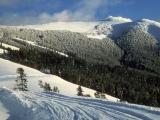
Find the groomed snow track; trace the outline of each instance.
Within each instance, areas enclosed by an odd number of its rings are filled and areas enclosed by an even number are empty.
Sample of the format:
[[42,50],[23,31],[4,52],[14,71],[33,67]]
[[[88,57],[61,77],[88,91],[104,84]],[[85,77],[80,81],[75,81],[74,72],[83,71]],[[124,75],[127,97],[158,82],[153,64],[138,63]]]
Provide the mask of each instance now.
[[17,92],[4,88],[0,88],[0,101],[7,110],[9,115],[8,120],[62,120],[159,120],[160,118],[160,109],[143,106],[127,104],[123,103],[113,102],[102,100],[86,98],[78,97],[70,97],[58,94],[52,93],[47,93]]

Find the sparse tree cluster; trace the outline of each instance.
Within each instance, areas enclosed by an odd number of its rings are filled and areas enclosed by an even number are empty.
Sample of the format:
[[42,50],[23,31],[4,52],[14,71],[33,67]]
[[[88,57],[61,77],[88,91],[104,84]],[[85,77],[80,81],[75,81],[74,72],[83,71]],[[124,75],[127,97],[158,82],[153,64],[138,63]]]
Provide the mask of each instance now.
[[49,83],[46,83],[46,81],[43,85],[43,83],[40,79],[39,84],[40,88],[43,88],[44,91],[48,91],[52,92],[50,91],[54,92],[59,93],[59,90],[57,86],[54,86],[52,90],[52,88]]

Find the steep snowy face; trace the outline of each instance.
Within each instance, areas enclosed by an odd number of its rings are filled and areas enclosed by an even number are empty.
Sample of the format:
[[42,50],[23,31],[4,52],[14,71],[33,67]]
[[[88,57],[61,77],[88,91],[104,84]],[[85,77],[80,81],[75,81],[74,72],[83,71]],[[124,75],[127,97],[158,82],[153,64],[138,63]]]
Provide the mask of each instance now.
[[147,19],[144,19],[137,21],[137,25],[134,27],[140,29],[150,34],[155,37],[159,42],[160,40],[160,33],[159,35],[160,31],[160,23],[152,20]]

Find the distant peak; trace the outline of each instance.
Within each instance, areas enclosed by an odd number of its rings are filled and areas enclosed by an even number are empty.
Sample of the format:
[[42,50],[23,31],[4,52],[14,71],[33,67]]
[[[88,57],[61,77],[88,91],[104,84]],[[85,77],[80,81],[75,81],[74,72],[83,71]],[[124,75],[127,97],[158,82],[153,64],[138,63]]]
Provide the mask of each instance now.
[[132,22],[132,20],[128,18],[124,18],[120,16],[116,17],[112,16],[110,16],[106,18],[105,21],[111,21],[124,22]]
[[153,20],[147,19],[142,19],[139,21],[143,22],[154,23],[160,23],[158,22]]
[[154,20],[146,19],[143,19],[136,21],[147,25],[155,25],[159,27],[160,27],[160,23]]

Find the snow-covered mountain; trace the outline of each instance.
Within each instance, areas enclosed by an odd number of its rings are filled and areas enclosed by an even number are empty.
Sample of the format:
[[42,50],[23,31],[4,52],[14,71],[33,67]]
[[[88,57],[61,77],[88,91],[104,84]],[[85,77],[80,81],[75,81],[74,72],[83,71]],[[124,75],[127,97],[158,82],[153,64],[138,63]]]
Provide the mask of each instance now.
[[152,35],[157,39],[160,40],[160,34],[159,36],[160,28],[160,23],[153,20],[146,19],[136,20],[138,21],[133,21],[129,18],[117,17],[110,16],[105,19],[101,21],[93,22],[54,22],[45,24],[33,25],[15,26],[0,26],[0,28],[15,28],[40,30],[41,31],[52,30],[69,31],[74,32],[83,33],[89,37],[91,38],[102,39],[109,36],[110,37],[118,37],[122,35],[124,33],[131,29],[140,29]]
[[116,38],[120,37],[123,34],[128,31],[132,29],[137,30],[135,29],[139,29],[154,36],[156,39],[160,40],[160,34],[159,36],[160,28],[160,23],[152,20],[147,19],[143,19],[135,21],[131,21],[130,19],[127,19],[119,17],[118,18],[116,17],[109,17],[109,18],[104,21],[103,21],[93,29],[90,33],[91,34],[93,34],[93,36],[98,36],[96,35],[100,36],[105,35],[109,37]]
[[[50,48],[56,51],[67,54],[68,52],[76,54],[76,55],[85,59],[92,60],[93,62],[98,61],[101,63],[104,62],[108,64],[120,65],[119,60],[122,58],[124,49],[123,50],[121,45],[117,45],[117,39],[121,39],[123,35],[124,35],[131,31],[132,30],[137,31],[141,31],[142,35],[141,38],[142,38],[143,34],[147,34],[152,37],[156,39],[156,44],[154,43],[155,52],[157,55],[159,49],[157,45],[159,44],[160,38],[160,23],[152,20],[145,19],[134,21],[130,19],[121,17],[117,17],[109,16],[109,17],[103,20],[104,21],[92,22],[57,22],[39,25],[14,26],[1,26],[0,28],[0,32],[4,33],[6,32],[10,35],[12,39],[16,40],[20,38],[23,40],[34,42],[35,45],[43,47]],[[141,40],[143,44],[144,42],[145,44],[145,39]],[[135,42],[134,46],[136,46],[137,42]],[[149,46],[153,46],[152,42]],[[101,40],[97,40],[99,39],[103,39],[103,41]],[[15,41],[11,41],[14,42],[16,45]],[[113,62],[109,61],[114,61],[114,64]]]
[[[139,75],[138,78],[146,78],[145,84],[149,87],[147,82],[150,81],[145,74],[141,76],[140,72],[147,70],[152,73],[153,71],[153,81],[157,84],[154,73],[158,74],[160,69],[159,64],[160,57],[159,56],[159,50],[157,43],[160,39],[160,23],[151,20],[145,19],[134,21],[127,18],[115,17],[111,16],[104,20],[99,22],[60,22],[41,25],[13,26],[0,26],[0,37],[4,35],[3,43],[0,49],[0,55],[4,52],[3,47],[19,51],[20,47],[27,49],[30,47],[36,47],[43,50],[46,49],[54,51],[64,56],[70,56],[66,53],[72,53],[87,60],[92,63],[97,62],[97,60],[109,65],[119,65],[121,66],[126,65],[131,70],[129,67],[133,67],[134,71],[132,75]],[[57,120],[95,120],[118,119],[122,120],[126,119],[137,120],[141,119],[150,120],[159,120],[160,116],[160,109],[151,107],[142,106],[123,103],[119,103],[117,98],[107,95],[105,100],[94,99],[94,95],[95,91],[82,86],[85,95],[91,95],[92,98],[88,98],[76,97],[78,85],[68,82],[57,76],[43,73],[37,70],[0,58],[0,120],[6,120],[4,119],[15,120],[20,119],[29,120],[27,119],[36,120],[50,120],[54,119]],[[17,92],[12,90],[15,84],[16,74],[16,69],[22,67],[27,75],[29,92]],[[39,85],[40,80],[43,82],[49,83],[52,87],[57,86],[61,94],[51,93],[45,93]],[[124,80],[127,84],[129,79],[134,80],[135,84],[139,84],[137,81],[128,75]],[[114,73],[109,79],[114,80],[116,77],[116,83],[119,79]],[[135,97],[137,98],[142,95],[145,91],[137,93],[141,95]],[[151,98],[154,103],[157,103],[157,99]],[[132,92],[127,89],[124,91]],[[126,74],[129,73],[126,68]],[[113,68],[111,72],[115,72]],[[158,84],[156,89],[158,92]],[[120,39],[118,42],[116,38]],[[53,31],[55,30],[61,30],[59,31]],[[108,74],[111,71],[107,71]],[[115,78],[111,78],[115,75]],[[148,93],[147,95],[153,95]]]
[[[148,45],[151,49],[153,55],[149,55],[154,60],[148,60],[151,61],[152,65],[150,65],[149,69],[158,72],[160,68],[156,69],[151,66],[157,66],[157,62],[159,60],[158,56],[159,52],[160,30],[160,23],[152,20],[145,19],[134,21],[130,19],[121,17],[116,17],[110,16],[102,21],[94,22],[57,22],[40,25],[13,26],[0,26],[0,35],[7,32],[10,37],[11,41],[8,41],[9,44],[16,46],[19,44],[19,40],[26,41],[32,45],[40,46],[44,48],[48,48],[58,52],[63,53],[67,55],[67,53],[73,53],[82,58],[88,61],[103,63],[111,65],[111,64],[116,65],[120,65],[120,61],[123,56],[123,52],[127,52],[122,43],[117,45],[117,41],[121,41],[120,39],[126,39],[131,36],[124,36],[131,31],[132,41],[127,41],[134,43],[133,46],[141,45],[146,42],[147,42],[145,36],[156,40],[148,41]],[[138,42],[135,42],[137,38],[134,40],[135,33],[140,38]],[[147,63],[140,62],[141,65],[145,67]],[[146,58],[146,53],[143,57]],[[98,40],[102,38],[104,40]],[[131,45],[128,42],[127,45]],[[146,48],[141,46],[140,46],[141,48]],[[131,58],[131,60],[136,61]],[[144,50],[142,49],[142,51],[146,51]]]
[[0,26],[0,28],[10,28],[27,29],[31,29],[43,31],[50,30],[70,31],[73,32],[83,33],[89,37],[91,38],[102,39],[106,37],[111,37],[115,38],[119,37],[124,33],[131,29],[140,29],[152,35],[157,39],[160,40],[160,34],[159,36],[160,28],[160,23],[156,21],[147,19],[144,19],[133,21],[129,18],[117,17],[110,16],[105,19],[101,21],[93,22],[55,22],[43,24],[31,25],[13,26]]

